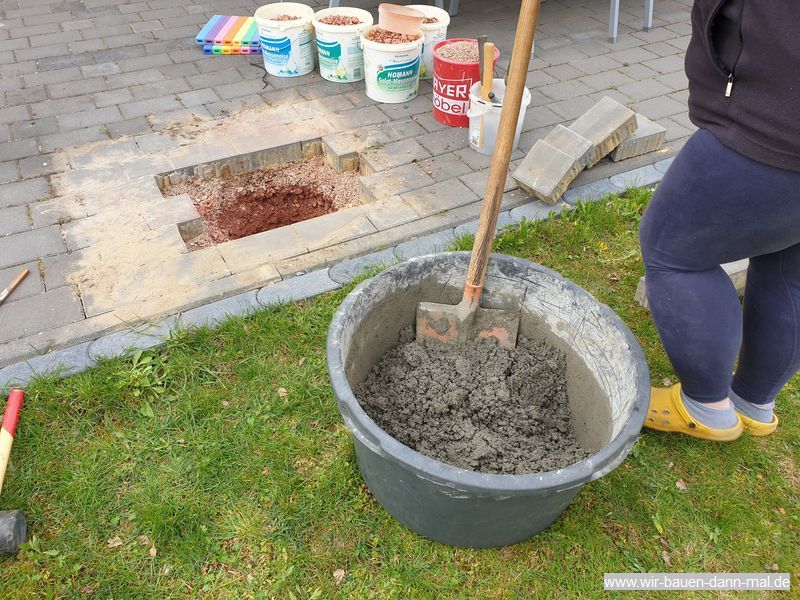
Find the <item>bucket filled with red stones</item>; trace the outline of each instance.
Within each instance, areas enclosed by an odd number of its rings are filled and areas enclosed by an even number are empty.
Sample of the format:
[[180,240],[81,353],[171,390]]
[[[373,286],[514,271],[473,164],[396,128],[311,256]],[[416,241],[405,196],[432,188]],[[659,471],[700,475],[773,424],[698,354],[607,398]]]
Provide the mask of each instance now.
[[[467,113],[470,102],[469,92],[473,84],[481,81],[478,40],[472,39],[456,38],[439,42],[435,47],[433,53],[434,74],[433,85],[433,115],[436,120],[446,125],[456,127],[469,127],[469,119]],[[493,59],[495,64],[501,54],[496,48]]]

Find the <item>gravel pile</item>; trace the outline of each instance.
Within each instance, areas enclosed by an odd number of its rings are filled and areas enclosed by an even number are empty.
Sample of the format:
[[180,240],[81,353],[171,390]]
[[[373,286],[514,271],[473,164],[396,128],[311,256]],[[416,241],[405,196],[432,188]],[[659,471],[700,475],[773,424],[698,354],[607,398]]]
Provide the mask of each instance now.
[[420,39],[420,35],[416,34],[412,35],[395,33],[379,27],[376,27],[369,30],[365,35],[366,39],[377,43],[390,44],[403,44],[415,41]]
[[284,14],[273,17],[269,20],[276,21],[286,21],[297,20],[301,18],[298,16],[289,15],[285,14]]
[[477,41],[461,41],[444,45],[436,50],[436,55],[443,59],[461,63],[478,62],[479,58],[478,44]]
[[437,23],[439,22],[437,18],[435,17],[427,17],[423,20],[423,24],[430,24]]

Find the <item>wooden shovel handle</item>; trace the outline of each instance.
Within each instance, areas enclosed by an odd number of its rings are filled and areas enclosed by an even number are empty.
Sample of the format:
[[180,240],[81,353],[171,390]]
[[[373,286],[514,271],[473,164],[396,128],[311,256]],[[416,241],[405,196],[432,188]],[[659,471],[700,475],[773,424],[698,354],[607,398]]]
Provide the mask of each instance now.
[[494,63],[495,45],[490,42],[486,42],[478,52],[482,52],[483,60],[482,85],[482,96],[484,101],[489,101],[489,94],[492,90],[493,80]]
[[540,0],[522,0],[508,74],[508,80],[504,95],[498,132],[486,190],[466,281],[465,296],[480,295],[484,281],[499,212],[519,115],[539,12]]
[[5,300],[14,290],[25,278],[29,273],[29,269],[24,269],[18,273],[18,274],[7,287],[0,292],[0,304],[2,304]]

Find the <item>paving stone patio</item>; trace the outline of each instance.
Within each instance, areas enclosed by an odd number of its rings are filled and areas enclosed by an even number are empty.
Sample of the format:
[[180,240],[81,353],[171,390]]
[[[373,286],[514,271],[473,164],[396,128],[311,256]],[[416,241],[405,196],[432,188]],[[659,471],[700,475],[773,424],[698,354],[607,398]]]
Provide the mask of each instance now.
[[[28,373],[57,363],[54,348],[78,357],[84,366],[113,349],[151,338],[156,344],[181,316],[183,325],[201,324],[293,294],[292,276],[323,268],[309,282],[323,290],[351,278],[357,267],[390,256],[406,258],[431,240],[407,241],[431,233],[439,245],[476,220],[490,159],[469,149],[465,130],[445,128],[431,117],[431,83],[422,82],[418,99],[399,105],[378,105],[366,97],[362,84],[334,84],[312,75],[291,79],[270,78],[265,90],[258,56],[205,56],[194,43],[194,35],[212,14],[249,14],[261,3],[221,0],[180,6],[161,0],[125,3],[118,0],[7,0],[0,4],[0,280],[4,286],[23,265],[32,273],[0,309],[0,366]],[[582,197],[659,180],[671,157],[694,129],[687,117],[683,53],[689,38],[690,1],[656,1],[653,31],[640,32],[642,3],[622,3],[618,43],[607,43],[608,2],[550,1],[544,3],[528,83],[533,98],[512,167],[557,124],[569,124],[603,96],[610,96],[666,128],[666,145],[657,152],[617,163],[606,160],[580,174],[564,196],[562,209]],[[364,205],[270,232],[188,253],[176,225],[198,217],[187,197],[164,198],[155,175],[185,172],[200,164],[219,169],[237,155],[259,156],[276,147],[285,159],[322,153],[337,169],[361,168]],[[449,38],[486,33],[501,50],[500,74],[507,65],[518,7],[517,3],[463,0],[448,30]],[[551,208],[534,202],[508,177],[504,201],[507,223],[516,215],[545,216]],[[109,333],[115,337],[89,355],[89,344]],[[141,332],[142,323],[160,323],[157,336]],[[0,387],[14,373],[0,370]],[[359,0],[354,4],[375,11],[375,4]]]

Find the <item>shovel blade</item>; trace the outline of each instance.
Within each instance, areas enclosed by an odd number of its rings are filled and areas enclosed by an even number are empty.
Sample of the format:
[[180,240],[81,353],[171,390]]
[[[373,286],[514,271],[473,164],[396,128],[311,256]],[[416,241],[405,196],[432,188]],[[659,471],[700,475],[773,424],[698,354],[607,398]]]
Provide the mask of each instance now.
[[442,343],[452,343],[469,340],[494,339],[502,347],[511,349],[516,347],[520,316],[519,312],[511,310],[477,308],[477,311],[470,311],[464,304],[452,305],[427,302],[423,302],[418,305],[416,323],[416,341],[423,345],[432,340]]

